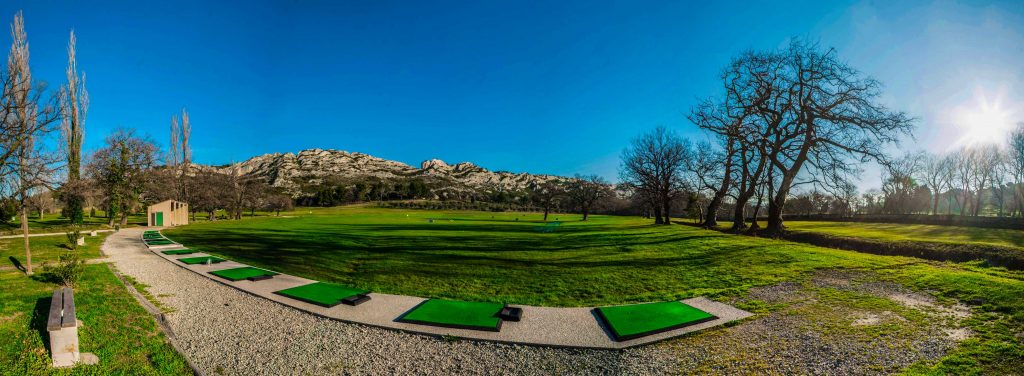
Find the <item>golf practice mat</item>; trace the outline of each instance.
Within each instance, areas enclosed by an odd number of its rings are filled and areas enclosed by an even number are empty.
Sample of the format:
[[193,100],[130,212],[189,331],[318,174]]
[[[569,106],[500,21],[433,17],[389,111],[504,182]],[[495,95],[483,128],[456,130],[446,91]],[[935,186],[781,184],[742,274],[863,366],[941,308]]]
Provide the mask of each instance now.
[[274,272],[269,271],[253,267],[248,266],[242,267],[213,271],[211,271],[210,274],[232,281],[246,280],[247,279],[253,281],[268,279],[278,274]]
[[673,301],[595,308],[597,315],[611,332],[616,341],[621,341],[633,339],[664,332],[716,319],[713,315],[677,301]]
[[397,321],[402,322],[426,325],[464,329],[491,331],[497,332],[501,330],[502,321],[498,314],[504,308],[504,304],[496,303],[472,302],[435,299],[431,299],[421,303],[401,316]]
[[176,244],[169,240],[164,239],[162,240],[147,240],[146,243],[148,245],[165,245]]
[[224,259],[218,257],[210,256],[202,256],[200,257],[195,257],[181,258],[177,260],[181,262],[190,265],[202,264],[211,263],[211,264],[215,263],[219,263],[225,261]]
[[170,250],[162,251],[163,254],[170,255],[180,255],[191,254],[195,252],[189,249],[178,249],[176,250]]
[[317,282],[278,291],[274,293],[284,296],[309,303],[319,305],[325,307],[332,307],[342,303],[349,305],[357,305],[369,300],[368,291],[325,282]]

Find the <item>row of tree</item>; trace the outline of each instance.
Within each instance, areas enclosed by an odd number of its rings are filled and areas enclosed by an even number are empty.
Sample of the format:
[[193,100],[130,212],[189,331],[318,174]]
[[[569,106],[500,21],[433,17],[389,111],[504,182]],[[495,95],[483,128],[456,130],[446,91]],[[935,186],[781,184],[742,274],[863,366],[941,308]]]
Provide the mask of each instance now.
[[662,127],[638,136],[622,154],[621,179],[640,203],[652,209],[656,223],[669,223],[670,211],[680,199],[688,203],[686,212],[702,214],[704,227],[718,226],[717,219],[724,206],[731,206],[734,232],[747,229],[747,211],[753,208],[753,218],[766,205],[768,232],[777,233],[784,229],[783,214],[792,193],[801,186],[813,186],[833,193],[856,191],[851,181],[860,173],[859,163],[871,160],[888,163],[889,158],[884,151],[913,130],[913,119],[901,112],[888,109],[877,100],[881,94],[879,82],[862,74],[839,59],[834,50],[795,40],[784,48],[764,51],[748,51],[733,59],[721,74],[721,93],[702,101],[691,110],[688,118],[708,135],[711,140],[693,144]]

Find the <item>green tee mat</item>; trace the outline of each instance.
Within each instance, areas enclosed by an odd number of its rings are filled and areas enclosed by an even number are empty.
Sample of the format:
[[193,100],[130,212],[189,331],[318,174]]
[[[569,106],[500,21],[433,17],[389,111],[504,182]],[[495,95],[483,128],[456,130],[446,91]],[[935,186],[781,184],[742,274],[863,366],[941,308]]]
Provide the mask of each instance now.
[[618,342],[664,332],[716,319],[713,315],[677,301],[672,301],[596,308],[596,313]]
[[274,272],[269,271],[253,267],[247,266],[246,267],[242,267],[220,270],[210,272],[210,274],[232,281],[236,281],[248,279],[263,279],[279,274]]
[[147,246],[148,245],[167,245],[176,244],[171,241],[167,240],[157,240],[155,241],[146,241]]
[[170,255],[181,255],[190,254],[194,253],[194,251],[189,249],[180,249],[176,250],[170,250],[162,251],[163,254]]
[[341,303],[347,299],[367,294],[368,290],[357,289],[335,284],[322,282],[317,282],[309,284],[295,287],[274,292],[276,294],[313,304],[319,305],[325,307],[332,307]]
[[426,325],[464,329],[490,331],[499,332],[503,321],[497,315],[505,305],[498,303],[472,302],[449,300],[431,299],[421,303],[401,316],[397,321]]
[[209,260],[210,263],[219,263],[225,261],[224,259],[218,257],[212,256],[203,256],[199,257],[195,257],[181,258],[177,260],[181,262],[189,265],[204,264]]

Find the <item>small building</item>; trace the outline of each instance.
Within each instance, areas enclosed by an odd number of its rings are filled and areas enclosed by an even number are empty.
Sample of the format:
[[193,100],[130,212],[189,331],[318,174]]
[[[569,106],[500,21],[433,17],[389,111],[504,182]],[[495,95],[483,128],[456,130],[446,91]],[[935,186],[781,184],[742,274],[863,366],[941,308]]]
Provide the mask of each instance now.
[[165,201],[151,205],[147,209],[147,226],[165,226],[169,227],[173,226],[188,225],[188,204],[186,203],[173,200],[165,200]]

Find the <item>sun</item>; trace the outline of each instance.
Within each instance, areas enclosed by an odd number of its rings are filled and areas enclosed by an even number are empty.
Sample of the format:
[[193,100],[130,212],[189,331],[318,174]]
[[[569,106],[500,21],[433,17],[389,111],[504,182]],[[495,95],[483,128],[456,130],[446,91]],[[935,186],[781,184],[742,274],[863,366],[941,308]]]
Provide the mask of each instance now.
[[1007,137],[1013,126],[1012,112],[1002,108],[1000,100],[990,101],[984,96],[978,96],[975,106],[961,110],[956,123],[961,130],[961,136],[957,143],[958,146],[970,146],[988,144],[1000,145],[1006,143]]

